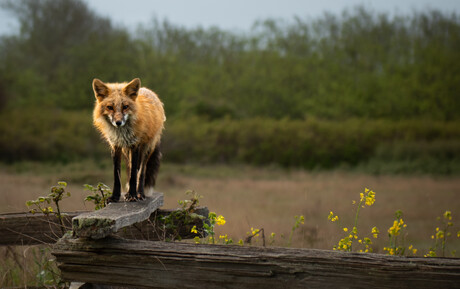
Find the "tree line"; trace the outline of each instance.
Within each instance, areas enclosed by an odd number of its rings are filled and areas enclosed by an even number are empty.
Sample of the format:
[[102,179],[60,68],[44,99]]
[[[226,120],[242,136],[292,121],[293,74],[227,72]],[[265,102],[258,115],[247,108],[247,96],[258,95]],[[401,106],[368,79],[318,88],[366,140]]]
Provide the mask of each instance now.
[[374,12],[362,7],[346,10],[341,15],[327,14],[315,19],[294,18],[285,20],[270,19],[256,22],[251,30],[243,33],[213,28],[186,28],[158,18],[138,26],[134,31],[115,25],[109,19],[97,15],[83,0],[0,0],[0,7],[15,16],[19,23],[18,33],[0,36],[0,160],[6,162],[27,160],[67,162],[87,158],[102,160],[108,158],[108,151],[91,125],[91,110],[95,102],[90,82],[96,77],[108,82],[128,81],[139,76],[143,85],[157,92],[165,105],[167,120],[163,140],[164,160],[169,162],[272,164],[288,167],[321,168],[352,167],[378,173],[396,172],[448,174],[458,174],[460,169],[460,19],[455,13],[449,14],[431,10],[404,15],[392,15]]
[[93,102],[90,83],[95,76],[105,81],[126,81],[139,76],[145,85],[158,92],[164,102],[168,116],[181,118],[195,116],[211,119],[229,118],[242,119],[254,117],[300,119],[311,117],[333,120],[356,118],[411,119],[458,120],[460,115],[460,18],[454,13],[450,15],[434,10],[394,16],[384,13],[377,13],[362,7],[346,10],[340,15],[328,14],[316,19],[295,18],[286,20],[268,20],[256,22],[250,32],[239,33],[213,28],[187,28],[156,18],[139,26],[135,32],[112,24],[109,19],[99,16],[82,0],[23,0],[19,1],[3,1],[1,7],[16,17],[21,25],[18,34],[0,37],[0,83],[2,107],[18,108],[24,106],[37,107],[46,106],[72,110],[91,109]]

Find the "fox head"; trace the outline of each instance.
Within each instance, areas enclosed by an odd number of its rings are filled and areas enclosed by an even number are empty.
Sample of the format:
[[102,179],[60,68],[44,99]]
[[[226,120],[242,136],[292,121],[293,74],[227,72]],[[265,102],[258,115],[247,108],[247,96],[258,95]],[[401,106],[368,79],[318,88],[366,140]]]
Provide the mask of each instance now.
[[115,127],[123,127],[128,121],[131,115],[135,115],[136,105],[136,98],[137,98],[141,83],[139,78],[135,78],[130,83],[105,83],[98,79],[93,80],[92,84],[97,103],[97,108],[100,114],[106,116],[107,120]]

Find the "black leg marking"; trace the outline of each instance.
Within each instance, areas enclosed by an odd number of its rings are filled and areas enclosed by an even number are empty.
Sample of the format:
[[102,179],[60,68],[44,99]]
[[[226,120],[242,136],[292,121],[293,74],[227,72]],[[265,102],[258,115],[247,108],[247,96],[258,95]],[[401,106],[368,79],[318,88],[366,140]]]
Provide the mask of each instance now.
[[114,183],[112,195],[108,200],[108,202],[118,202],[121,194],[121,181],[120,177],[121,157],[122,149],[116,146],[112,152],[112,156],[114,171]]
[[131,169],[129,183],[129,190],[127,195],[128,201],[136,201],[137,199],[137,191],[136,193],[137,185],[137,174],[139,166],[139,160],[140,162],[139,155],[139,149],[138,147],[134,147],[131,151]]

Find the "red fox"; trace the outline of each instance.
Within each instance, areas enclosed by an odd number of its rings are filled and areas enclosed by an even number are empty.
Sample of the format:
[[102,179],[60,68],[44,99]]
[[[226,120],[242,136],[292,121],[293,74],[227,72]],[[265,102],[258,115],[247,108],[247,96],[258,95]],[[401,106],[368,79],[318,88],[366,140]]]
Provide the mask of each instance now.
[[114,170],[114,184],[112,197],[107,202],[117,202],[121,194],[121,180],[120,176],[121,156],[125,156],[127,162],[129,190],[125,197],[127,201],[140,200],[153,191],[160,164],[161,154],[159,148],[161,136],[166,118],[164,111],[163,104],[155,93],[147,88],[142,87],[139,77],[128,83],[105,83],[98,79],[94,79],[92,84],[96,100],[93,116],[93,123],[111,147]]

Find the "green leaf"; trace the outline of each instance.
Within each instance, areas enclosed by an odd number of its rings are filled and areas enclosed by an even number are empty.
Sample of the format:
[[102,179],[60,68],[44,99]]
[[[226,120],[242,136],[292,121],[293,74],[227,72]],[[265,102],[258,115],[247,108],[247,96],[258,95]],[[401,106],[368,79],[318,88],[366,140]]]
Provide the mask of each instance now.
[[92,186],[88,184],[85,184],[83,185],[85,190],[93,191],[94,190],[93,186]]
[[61,182],[58,182],[58,185],[63,187],[67,187],[67,183],[63,181],[59,181]]

